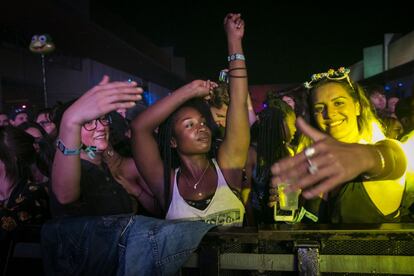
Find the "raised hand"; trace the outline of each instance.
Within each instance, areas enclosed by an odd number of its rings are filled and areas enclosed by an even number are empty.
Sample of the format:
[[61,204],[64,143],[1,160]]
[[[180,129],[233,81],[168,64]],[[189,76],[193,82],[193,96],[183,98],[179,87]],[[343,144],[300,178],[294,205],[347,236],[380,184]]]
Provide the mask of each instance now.
[[224,26],[225,32],[226,32],[229,39],[239,39],[243,38],[244,34],[244,28],[245,24],[243,19],[241,19],[241,14],[237,14],[229,13],[224,19]]
[[99,84],[95,86],[79,98],[75,103],[71,105],[65,113],[70,114],[71,122],[80,125],[91,120],[98,118],[112,111],[122,108],[132,108],[136,103],[134,102],[141,100],[143,96],[139,95],[144,91],[142,89],[137,87],[137,83],[125,81],[123,82],[110,82],[109,77],[105,75]]
[[213,89],[219,86],[218,85],[218,84],[209,80],[206,81],[202,80],[195,80],[180,88],[183,89],[188,90],[192,93],[194,93],[194,97],[205,97],[211,94]]
[[297,127],[307,136],[313,140],[314,144],[295,156],[283,159],[273,165],[271,169],[273,176],[269,193],[274,194],[279,182],[288,182],[291,184],[287,190],[303,189],[302,196],[306,198],[312,198],[331,190],[343,183],[353,179],[369,168],[369,161],[370,155],[369,150],[367,153],[366,145],[345,143],[340,142],[329,136],[309,126],[302,118],[297,118]]

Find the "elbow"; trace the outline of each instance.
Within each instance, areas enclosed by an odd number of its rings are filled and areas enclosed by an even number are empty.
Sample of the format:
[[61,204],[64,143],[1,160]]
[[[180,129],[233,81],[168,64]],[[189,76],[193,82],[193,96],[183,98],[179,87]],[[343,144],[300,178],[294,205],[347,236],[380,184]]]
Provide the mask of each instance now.
[[78,197],[72,195],[59,193],[54,192],[55,197],[58,203],[62,205],[64,205],[72,203],[78,200]]
[[68,185],[56,185],[59,183],[53,182],[52,183],[52,191],[54,196],[58,203],[64,205],[72,203],[78,200],[79,198],[79,192],[69,189],[63,187],[68,187]]

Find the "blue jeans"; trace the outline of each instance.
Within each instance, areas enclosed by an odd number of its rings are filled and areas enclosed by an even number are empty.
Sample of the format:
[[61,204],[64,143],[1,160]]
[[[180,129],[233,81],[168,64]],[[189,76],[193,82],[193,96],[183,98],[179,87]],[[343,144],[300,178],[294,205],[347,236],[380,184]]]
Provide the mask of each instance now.
[[141,216],[119,215],[115,216],[65,218],[54,220],[45,224],[42,230],[42,243],[45,271],[46,275],[174,275],[198,246],[203,236],[214,226],[202,222],[186,221],[169,221]]

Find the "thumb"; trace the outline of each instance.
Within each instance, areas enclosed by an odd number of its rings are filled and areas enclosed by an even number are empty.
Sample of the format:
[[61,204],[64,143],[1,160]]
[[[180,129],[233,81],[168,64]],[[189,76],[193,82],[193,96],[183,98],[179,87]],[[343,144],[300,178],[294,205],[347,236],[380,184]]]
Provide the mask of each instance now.
[[312,139],[314,142],[322,140],[327,137],[327,135],[309,125],[302,117],[298,117],[296,123],[297,127],[300,129],[302,133]]
[[109,76],[108,75],[104,75],[102,79],[99,83],[99,85],[103,85],[109,83]]

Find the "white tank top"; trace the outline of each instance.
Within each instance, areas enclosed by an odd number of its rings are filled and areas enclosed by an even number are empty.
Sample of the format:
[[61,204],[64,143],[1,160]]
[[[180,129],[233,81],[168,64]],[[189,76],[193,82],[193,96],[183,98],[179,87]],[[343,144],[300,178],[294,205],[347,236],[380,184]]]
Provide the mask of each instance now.
[[230,226],[242,226],[245,210],[243,204],[231,190],[227,184],[221,171],[215,159],[211,159],[215,167],[218,178],[218,182],[217,187],[212,199],[209,204],[204,210],[200,210],[188,204],[182,197],[178,189],[177,180],[177,175],[179,168],[175,170],[172,199],[166,217],[167,220],[200,220],[210,224]]

